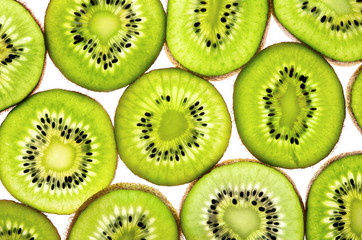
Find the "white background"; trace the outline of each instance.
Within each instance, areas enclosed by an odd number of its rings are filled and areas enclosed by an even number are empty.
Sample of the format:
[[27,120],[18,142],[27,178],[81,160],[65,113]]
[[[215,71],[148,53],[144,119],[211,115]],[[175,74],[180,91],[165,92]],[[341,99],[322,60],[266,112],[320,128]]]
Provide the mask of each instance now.
[[[346,117],[341,137],[335,148],[329,156],[314,166],[304,169],[284,170],[294,181],[304,202],[305,201],[308,185],[315,172],[319,169],[322,164],[332,157],[341,153],[354,151],[362,149],[362,139],[361,135],[353,124],[348,113],[346,111]],[[36,91],[37,92],[57,88],[66,89],[83,93],[95,99],[102,104],[113,121],[117,105],[120,97],[126,88],[107,93],[102,93],[90,91],[80,87],[72,83],[65,78],[54,65],[48,55],[46,61],[45,74]],[[237,75],[227,79],[211,83],[217,88],[224,98],[226,102],[233,120],[232,134],[228,148],[221,160],[240,158],[254,158],[242,144],[238,135],[235,125],[232,107],[232,102],[233,86]],[[146,184],[154,187],[160,190],[169,200],[177,210],[179,210],[182,197],[186,189],[187,185],[168,187],[156,186],[136,176],[119,160],[118,165],[113,183],[126,182],[133,182]],[[23,0],[22,2],[30,9],[35,17],[43,28],[45,13],[49,0]],[[266,41],[265,47],[278,42],[288,41],[292,41],[280,28],[272,16],[269,30]],[[57,228],[63,240],[65,238],[68,226],[71,220],[72,215],[64,215],[46,214]],[[350,67],[333,66],[340,80],[345,92],[349,80],[358,65]],[[173,67],[166,55],[163,49],[159,57],[149,70],[162,68]],[[7,191],[0,182],[0,199],[4,199],[15,200]],[[0,113],[0,123],[2,123],[9,111]],[[167,0],[161,0],[166,11]]]

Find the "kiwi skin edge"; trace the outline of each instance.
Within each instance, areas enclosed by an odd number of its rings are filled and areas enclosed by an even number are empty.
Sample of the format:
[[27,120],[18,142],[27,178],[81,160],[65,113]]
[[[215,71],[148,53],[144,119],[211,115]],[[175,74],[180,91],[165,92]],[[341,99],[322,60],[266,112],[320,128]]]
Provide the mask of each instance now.
[[346,93],[347,105],[347,109],[354,124],[357,128],[360,133],[362,134],[362,129],[359,125],[355,116],[353,113],[352,109],[351,104],[352,88],[357,78],[361,73],[362,75],[362,64],[355,72],[350,79],[348,84],[347,87]]
[[167,42],[167,35],[164,45],[164,49],[168,58],[175,67],[180,69],[185,70],[205,80],[210,81],[220,81],[230,77],[239,73],[248,62],[249,62],[264,48],[269,29],[270,25],[271,14],[272,4],[271,0],[268,0],[268,5],[269,9],[267,17],[266,26],[261,40],[259,46],[254,54],[252,58],[251,58],[242,66],[228,73],[222,75],[210,76],[199,74],[190,70],[185,67],[175,59],[168,47]]
[[159,198],[168,208],[174,217],[177,225],[179,235],[178,239],[180,240],[182,232],[181,227],[181,221],[176,209],[172,205],[162,193],[158,190],[152,187],[146,185],[133,183],[116,183],[105,188],[92,196],[85,201],[75,213],[71,220],[66,236],[66,239],[69,239],[70,233],[74,225],[78,218],[81,214],[88,206],[91,203],[98,198],[103,196],[113,191],[118,190],[137,190],[152,194]]
[[[326,61],[333,70],[335,72],[334,68],[333,67],[330,62],[327,61],[326,57],[319,52],[315,50],[308,45],[303,42],[302,42],[297,39],[292,35],[292,38],[296,39],[297,43],[299,43],[305,47],[309,49],[319,56],[325,59]],[[311,167],[317,164],[330,155],[335,149],[336,148],[339,141],[341,134],[338,138],[338,140],[328,155],[319,161],[307,167],[309,167]],[[267,166],[273,167],[273,168],[277,169],[285,175],[287,175],[281,171],[281,170],[271,165],[265,164],[267,163],[259,162]],[[306,167],[302,168],[303,167],[298,167],[296,168],[289,168],[289,170],[298,169],[303,169],[308,168]],[[344,115],[342,128],[341,133],[342,131],[344,126],[344,122],[346,117],[346,112]],[[269,47],[282,43],[286,43],[284,42],[278,42],[280,43],[275,43],[267,47]],[[239,139],[244,146],[245,146],[244,142],[243,141],[239,135]],[[344,95],[344,100],[346,106],[346,100]],[[337,77],[340,83],[341,82],[338,76]],[[235,93],[235,84],[233,90]],[[251,152],[252,156],[256,158]],[[287,176],[288,180],[290,180],[289,176],[288,178]],[[233,105],[233,109],[234,111],[234,107]],[[234,115],[234,119],[235,121],[235,117]]]
[[[342,153],[338,155],[337,155],[325,162],[313,176],[308,185],[307,190],[306,197],[305,212],[305,216],[306,216],[308,208],[308,201],[311,188],[314,182],[319,175],[332,163],[344,157],[345,157],[358,154],[362,154],[362,151],[354,151],[352,152]],[[305,230],[306,228],[306,217],[304,222],[305,226]]]
[[350,156],[353,155],[362,154],[362,151],[354,151],[352,152],[342,153],[333,157],[325,162],[313,176],[309,183],[307,188],[306,199],[306,205],[305,207],[307,211],[307,206],[309,194],[311,189],[311,187],[316,179],[320,174],[322,172],[332,163],[344,157]]
[[39,213],[44,216],[49,223],[51,223],[52,226],[55,231],[58,235],[59,238],[58,239],[60,240],[61,238],[57,229],[54,225],[50,220],[47,215],[46,215],[42,212],[41,212],[38,210],[27,205],[20,202],[4,199],[0,199],[2,201],[11,203],[15,203],[26,207],[31,209],[36,212]]
[[207,172],[202,176],[191,182],[187,188],[182,199],[179,214],[180,217],[186,198],[193,187],[198,181],[201,178],[205,175],[209,173],[216,168],[223,166],[228,165],[239,162],[249,162],[258,163],[265,166],[275,169],[286,177],[292,185],[299,199],[300,204],[303,211],[304,232],[304,236],[305,235],[306,231],[306,206],[303,202],[300,194],[293,180],[283,171],[280,168],[274,167],[265,163],[259,161],[255,159],[229,159],[231,160],[226,160],[219,163],[215,165],[212,169]]
[[43,79],[45,73],[45,69],[47,64],[47,56],[48,52],[45,43],[44,26],[41,25],[39,20],[35,17],[31,10],[28,8],[26,4],[17,0],[14,0],[21,5],[28,11],[39,27],[43,35],[44,43],[45,47],[44,62],[43,66],[42,73],[39,80],[37,84],[34,88],[24,99],[17,103],[7,108],[0,111],[0,114],[7,113],[8,113],[17,105],[21,103],[25,100],[30,96],[34,94],[38,89]]
[[328,62],[340,67],[348,67],[353,66],[357,64],[362,63],[362,60],[360,60],[349,62],[345,62],[336,60],[328,57],[323,54],[324,53],[319,52],[302,41],[286,29],[280,22],[275,13],[273,1],[275,0],[269,0],[270,2],[270,8],[275,20],[277,24],[280,28],[290,39],[299,43],[301,43],[306,46],[307,46],[312,49],[327,60]]

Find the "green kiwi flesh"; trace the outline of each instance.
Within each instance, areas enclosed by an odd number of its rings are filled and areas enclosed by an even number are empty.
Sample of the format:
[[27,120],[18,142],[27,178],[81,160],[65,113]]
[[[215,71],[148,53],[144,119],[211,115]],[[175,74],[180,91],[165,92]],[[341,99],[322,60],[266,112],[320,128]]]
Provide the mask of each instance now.
[[362,0],[293,0],[289,1],[281,0],[273,0],[274,13],[281,24],[296,37],[327,57],[338,61],[349,62],[360,61],[362,58],[362,46],[361,42],[362,36]]
[[176,211],[164,196],[157,190],[144,185],[136,184],[121,183],[110,186],[88,199],[76,213],[69,228],[67,240],[89,239],[106,240],[113,240],[117,239],[124,240],[149,240],[153,239],[162,240],[175,240],[179,239],[179,218]]
[[110,184],[114,176],[117,160],[117,154],[113,130],[110,118],[100,104],[90,98],[78,93],[61,90],[50,90],[33,95],[19,105],[10,112],[0,128],[0,179],[8,191],[20,201],[41,211],[60,214],[69,214],[75,212],[87,198]]
[[55,227],[45,215],[31,208],[21,204],[12,201],[4,200],[0,200],[0,239],[5,240],[13,240],[17,239],[26,240],[60,240],[60,237]]
[[83,0],[79,1],[69,0],[50,0],[45,19],[45,33],[49,54],[55,64],[69,80],[85,88],[97,91],[110,91],[126,86],[145,72],[156,59],[162,48],[165,38],[165,15],[162,5],[159,0]]
[[362,94],[361,96],[362,90],[362,66],[360,66],[353,75],[348,85],[347,92],[347,106],[352,119],[354,123],[360,132],[362,133]]
[[19,3],[13,0],[0,0],[0,85],[0,111],[14,105],[22,100],[33,91],[40,80],[44,66],[45,56],[45,46],[43,34],[39,26],[30,13]]
[[293,185],[284,174],[273,168],[261,164],[257,162],[235,160],[230,163],[217,167],[194,183],[191,189],[186,195],[181,212],[181,224],[183,232],[187,240],[206,240],[210,239],[219,240],[233,239],[234,240],[260,240],[264,239],[275,240],[302,240],[304,236],[304,211],[299,197]]
[[198,74],[206,76],[214,76],[227,74],[241,67],[252,58],[260,46],[267,23],[269,14],[268,0],[221,0],[217,1],[209,0],[193,0],[189,1],[177,0],[168,0],[168,6],[166,39],[169,50],[174,58],[184,67]]
[[361,152],[350,153],[342,154],[332,159],[323,166],[315,176],[311,183],[310,189],[307,202],[307,213],[306,232],[307,240],[325,240],[329,239],[334,240],[341,240],[345,239],[352,240],[362,240],[362,153]]
[[227,148],[231,132],[231,119],[226,105],[220,93],[208,82],[185,71],[178,69],[164,69],[153,71],[142,76],[126,89],[119,102],[115,117],[115,132],[119,155],[130,170],[137,175],[153,183],[161,185],[178,185],[192,181],[208,170],[218,162]]
[[236,81],[234,89],[234,110],[236,124],[241,140],[251,153],[260,160],[271,165],[287,168],[303,168],[315,164],[329,154],[337,142],[340,136],[345,116],[345,105],[342,87],[332,67],[319,55],[303,45],[296,43],[281,43],[269,47],[259,53],[241,72]]

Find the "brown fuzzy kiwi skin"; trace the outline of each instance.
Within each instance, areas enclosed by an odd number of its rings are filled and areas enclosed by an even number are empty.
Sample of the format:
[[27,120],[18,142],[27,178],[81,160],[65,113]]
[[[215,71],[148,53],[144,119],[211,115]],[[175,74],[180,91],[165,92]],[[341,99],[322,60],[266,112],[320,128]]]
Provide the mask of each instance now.
[[146,185],[134,183],[116,183],[105,188],[87,199],[75,213],[71,220],[71,222],[66,235],[66,240],[69,240],[71,230],[79,217],[82,213],[92,202],[101,197],[113,191],[120,190],[136,190],[141,191],[152,194],[159,198],[168,208],[174,217],[176,221],[177,226],[179,235],[178,238],[180,240],[182,231],[181,228],[181,223],[180,218],[177,211],[163,194],[158,190],[152,187]]
[[[142,74],[136,78],[130,83],[122,88],[128,88],[128,86],[141,77],[149,71],[150,71],[151,67],[156,61],[159,57],[161,53],[162,49],[162,47],[157,56],[148,69]],[[164,6],[167,10],[168,2],[168,0],[165,7],[162,3],[163,9],[163,13],[164,13],[166,17],[165,18],[164,28],[166,29],[167,21],[167,17]],[[66,77],[65,77],[63,73],[61,73],[63,79],[74,84],[83,88],[83,89],[85,88],[71,81]],[[44,33],[45,31],[45,27],[41,26],[42,32],[43,30],[44,41],[46,44],[47,40],[47,39]],[[49,56],[50,60],[54,63],[53,64],[58,70],[60,72],[59,68],[56,66],[53,60],[49,54]],[[99,91],[89,89],[85,89],[89,92],[94,92],[96,93],[101,91]],[[106,93],[114,91],[121,89],[121,88],[114,90],[104,91],[102,92]],[[48,4],[46,9],[44,19],[48,11],[49,5],[51,4]],[[163,42],[165,45],[166,41],[166,33],[164,36]],[[46,48],[46,50],[47,56],[49,52]]]
[[[290,32],[283,26],[277,17],[275,13],[274,4],[274,0],[269,0],[271,5],[270,9],[271,9],[272,14],[274,17],[277,24],[280,28],[290,39],[299,43],[303,43],[305,45],[309,47],[309,45],[305,43]],[[318,54],[323,56],[326,60],[334,65],[342,67],[347,67],[362,63],[362,60],[359,60],[348,62],[339,61],[329,57],[325,56],[324,54],[313,49],[316,52],[318,52]]]
[[[108,112],[104,109],[103,105],[100,103],[95,99],[90,96],[76,91],[72,91],[67,89],[56,88],[54,89],[46,90],[39,92],[37,92],[30,95],[33,95],[52,90],[62,90],[74,93],[79,94],[86,97],[90,98],[92,100],[101,107],[103,108],[108,117],[109,121],[113,128],[113,124]],[[118,153],[117,153],[116,160],[115,171],[113,174],[112,181],[114,180],[116,171],[118,166]],[[26,101],[28,97],[26,98],[20,102],[15,106],[10,107],[9,114],[17,105],[21,104]],[[15,198],[15,197],[12,193],[8,192],[12,195],[11,196]],[[4,122],[4,121],[0,124],[0,128]],[[64,214],[56,214],[59,215],[66,215]],[[117,152],[117,148],[114,150]],[[3,114],[3,112],[0,113],[1,114]],[[1,184],[1,180],[0,178],[0,182]],[[114,141],[116,141],[115,138]],[[24,203],[23,205],[25,205]]]
[[247,61],[244,65],[228,73],[222,75],[210,76],[200,74],[192,71],[183,66],[182,64],[175,59],[167,45],[167,37],[166,35],[166,40],[164,44],[164,49],[168,58],[175,67],[180,69],[185,70],[205,80],[210,81],[220,81],[230,77],[237,74],[243,69],[245,65],[249,62],[264,48],[270,25],[271,13],[272,4],[270,0],[268,0],[269,10],[267,16],[267,20],[265,29],[260,43],[257,49],[252,58]]
[[306,232],[307,219],[306,217],[308,210],[308,204],[310,192],[312,186],[317,177],[331,164],[344,157],[360,154],[362,154],[362,151],[356,151],[352,152],[342,153],[330,159],[321,166],[320,168],[314,175],[310,181],[307,188],[306,198],[305,209],[305,222],[304,220],[305,228],[305,234]]
[[[331,164],[342,158],[349,156],[355,155],[362,154],[362,151],[354,151],[352,152],[342,153],[333,157],[323,164],[319,169],[314,175],[310,181],[307,188],[306,198],[306,202],[305,207],[306,211],[305,211],[307,214],[308,207],[308,203],[310,191],[313,184],[317,177]],[[306,221],[305,222],[306,224]]]
[[300,194],[294,182],[285,172],[280,169],[259,161],[260,160],[252,159],[229,159],[231,160],[226,160],[219,163],[214,166],[211,170],[207,172],[202,176],[190,183],[186,190],[184,196],[182,197],[181,208],[180,206],[179,216],[181,216],[182,208],[183,210],[184,203],[189,193],[195,184],[205,175],[209,173],[216,168],[227,165],[229,165],[240,162],[249,162],[256,163],[275,169],[286,177],[292,185],[299,199],[303,213],[304,230],[304,234],[305,236],[306,228],[306,208],[304,204]]
[[[304,43],[297,40],[297,44],[298,43],[302,45],[312,51],[319,56],[325,59],[329,65],[333,70],[335,72],[334,68],[331,65],[325,58],[323,55]],[[331,154],[332,154],[336,147],[337,147],[340,136],[339,137],[337,141],[337,142],[332,149],[329,154],[319,161],[309,166],[303,168],[301,167],[294,168],[290,168],[290,170],[299,169],[303,169],[314,166],[320,162]],[[344,126],[344,122],[346,115],[346,113],[345,112],[343,119],[343,124],[341,132],[342,132]],[[279,42],[269,46],[267,47],[271,47],[271,46],[283,43],[288,43],[286,42]],[[263,164],[277,169],[275,166],[269,165],[263,162],[260,162]],[[242,144],[245,146],[244,141],[239,137],[239,138]],[[249,152],[253,157],[258,158],[255,156]],[[235,92],[235,84],[234,87],[233,91]],[[340,81],[337,75],[336,75],[339,81],[340,83]],[[233,111],[235,107],[236,106],[233,106]],[[344,97],[344,101],[346,101],[345,99],[345,95]],[[234,117],[234,122],[235,120],[235,115]],[[284,168],[287,169],[289,168]],[[279,171],[281,171],[280,169]]]
[[[137,79],[137,80],[143,76],[144,75],[154,71],[170,69],[178,69],[185,70],[185,69],[181,68],[173,67],[168,67],[164,68],[154,69],[152,70],[147,72],[138,78]],[[154,184],[158,186],[170,187],[175,186],[179,186],[183,184],[172,185],[160,185],[153,183]],[[231,120],[230,121],[231,126],[233,121],[229,111],[228,109],[229,115]],[[212,170],[213,168],[211,167],[210,169],[205,171],[204,174],[205,174]],[[229,131],[229,135],[231,135],[232,130],[230,127]],[[223,102],[227,107],[227,105],[224,98],[223,97]],[[141,178],[144,178],[141,176],[136,174],[136,173],[132,173]],[[224,155],[227,149],[226,148],[222,154],[222,156]],[[130,84],[127,88],[133,84],[134,84],[135,81],[131,83]],[[186,70],[188,72],[192,74],[193,72],[190,71],[186,69]],[[228,141],[228,145],[229,145],[230,139],[229,137]],[[114,121],[115,123],[116,114],[114,117]],[[117,149],[118,155],[120,158],[119,152]],[[215,87],[215,86],[211,85],[217,90],[218,91]],[[185,183],[184,184],[188,184],[189,182]],[[195,75],[199,77],[201,76],[197,75]],[[118,146],[117,144],[117,148],[118,150]],[[204,79],[204,80],[208,81],[205,79]],[[219,161],[221,159],[220,157]],[[121,158],[120,159],[123,161]],[[197,179],[199,179],[198,177]]]
[[36,212],[44,216],[49,223],[51,223],[51,225],[53,229],[57,234],[58,235],[58,239],[60,240],[61,238],[57,229],[47,216],[43,213],[25,204],[13,201],[12,200],[0,199],[0,201],[16,204],[24,206],[31,209]]
[[357,128],[360,133],[362,134],[362,129],[359,125],[355,116],[353,113],[351,105],[352,89],[355,82],[357,78],[361,73],[362,75],[362,65],[359,66],[359,67],[351,77],[347,86],[346,94],[347,102],[347,109],[354,124]]
[[26,4],[20,1],[16,0],[16,2],[20,4],[28,11],[35,21],[39,27],[43,35],[45,50],[44,58],[44,62],[43,66],[42,73],[39,80],[37,84],[34,88],[24,99],[17,103],[3,110],[1,110],[1,114],[4,113],[9,113],[12,109],[12,108],[21,103],[25,100],[30,96],[34,94],[38,89],[43,79],[45,73],[45,69],[47,64],[47,49],[45,43],[44,26],[42,26],[40,22],[34,15],[30,9],[31,8],[28,8]]

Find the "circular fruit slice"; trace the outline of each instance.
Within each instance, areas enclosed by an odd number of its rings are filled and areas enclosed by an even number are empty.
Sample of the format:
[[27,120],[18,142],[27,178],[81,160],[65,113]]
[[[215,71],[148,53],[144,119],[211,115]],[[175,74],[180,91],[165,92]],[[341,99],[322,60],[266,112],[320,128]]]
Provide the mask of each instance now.
[[162,5],[159,0],[84,0],[80,1],[72,0],[50,0],[45,19],[45,31],[47,44],[50,55],[55,64],[69,80],[85,88],[97,91],[110,91],[126,86],[145,72],[156,59],[163,46],[165,35],[165,15]]
[[342,154],[332,159],[322,167],[312,180],[307,202],[307,215],[306,232],[308,240],[350,239],[355,240],[362,240],[362,152]]
[[349,62],[362,60],[362,46],[361,42],[362,36],[362,2],[358,0],[292,0],[288,1],[282,0],[273,0],[274,13],[282,25],[296,37],[324,55],[335,60]]
[[45,215],[31,208],[21,204],[11,201],[4,200],[0,200],[0,239],[5,240],[19,239],[24,240],[60,240],[60,237],[55,227],[54,226]]
[[117,154],[112,125],[108,115],[96,101],[78,93],[61,90],[52,90],[33,95],[10,112],[0,129],[0,177],[7,190],[17,199],[41,211],[62,214],[69,214],[74,212],[87,198],[110,184],[114,176],[117,158]]
[[115,129],[119,155],[131,171],[145,179],[159,185],[177,185],[189,182],[200,176],[218,162],[227,148],[231,132],[231,119],[224,101],[222,97],[212,84],[185,71],[177,69],[166,69],[149,72],[143,76],[126,89],[119,102],[115,117]]
[[197,181],[191,184],[189,190],[185,196],[181,212],[181,217],[182,229],[187,240],[207,240],[211,239],[220,240],[230,239],[239,240],[269,239],[274,240],[302,240],[304,236],[304,230],[303,211],[300,198],[293,184],[289,181],[287,176],[277,170],[255,162],[233,160],[226,162],[214,169]]
[[355,125],[362,134],[362,93],[362,73],[361,75],[362,69],[362,65],[361,65],[354,74],[351,79],[348,85],[347,92],[347,100],[348,110],[353,121]]
[[71,240],[86,239],[116,239],[149,240],[153,239],[162,240],[175,240],[179,239],[179,231],[178,229],[179,219],[176,211],[163,195],[157,190],[144,185],[130,184],[124,183],[112,185],[88,199],[76,213],[69,230],[67,239]]
[[269,164],[286,168],[301,168],[313,165],[328,155],[338,140],[341,132],[345,115],[344,97],[342,87],[333,69],[322,57],[303,45],[295,43],[280,43],[267,48],[254,58],[242,71],[236,81],[234,91],[234,110],[236,123],[241,139],[250,152],[260,160]]
[[206,0],[202,1],[196,0],[168,0],[167,26],[166,39],[169,50],[173,57],[184,67],[200,75],[209,76],[223,75],[240,68],[252,58],[260,46],[269,16],[269,10],[268,1],[264,0],[224,0],[216,1]]
[[38,83],[41,77],[44,65],[45,57],[45,46],[43,34],[39,26],[30,13],[19,3],[13,0],[0,0],[0,85],[0,110],[3,110],[19,102],[32,92]]

